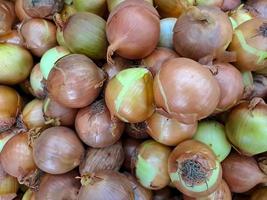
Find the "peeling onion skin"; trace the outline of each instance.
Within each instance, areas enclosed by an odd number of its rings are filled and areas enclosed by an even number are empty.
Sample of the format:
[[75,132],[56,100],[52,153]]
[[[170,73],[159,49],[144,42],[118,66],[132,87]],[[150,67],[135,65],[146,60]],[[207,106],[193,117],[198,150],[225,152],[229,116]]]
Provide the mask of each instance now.
[[4,35],[10,33],[13,25],[15,21],[16,18],[15,11],[14,3],[5,0],[1,0],[0,3],[0,12],[1,16],[0,21],[0,35]]
[[256,10],[256,12],[258,16],[258,17],[267,18],[267,2],[264,0],[249,0],[246,2],[246,6],[247,5],[251,7]]
[[220,90],[219,85],[209,70],[202,65],[188,58],[174,58],[176,59],[171,59],[165,62],[161,69],[154,79],[154,94],[155,102],[159,112],[169,118],[174,118],[183,123],[188,124],[192,124],[201,119],[205,118],[214,112],[218,104],[220,97]]
[[179,144],[172,152],[169,157],[168,162],[168,169],[171,180],[175,187],[179,190],[184,194],[188,196],[196,198],[205,196],[209,195],[215,191],[219,185],[222,179],[222,171],[220,163],[210,148],[206,144],[193,140],[188,140]]
[[233,29],[235,29],[240,25],[245,22],[254,18],[255,16],[254,12],[243,5],[238,8],[228,13],[230,19],[233,27]]

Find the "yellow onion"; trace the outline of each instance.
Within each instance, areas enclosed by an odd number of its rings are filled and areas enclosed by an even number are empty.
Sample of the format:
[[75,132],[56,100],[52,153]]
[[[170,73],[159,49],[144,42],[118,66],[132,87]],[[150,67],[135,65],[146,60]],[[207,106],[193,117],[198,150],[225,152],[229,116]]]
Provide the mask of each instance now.
[[229,13],[229,17],[231,21],[233,28],[234,29],[236,28],[243,23],[253,18],[254,17],[253,12],[252,12],[244,7],[244,5],[241,5],[240,7],[235,10],[234,10]]
[[107,5],[106,0],[73,0],[73,4],[77,11],[82,12],[80,11],[84,11],[96,14],[97,15],[102,16],[104,15],[107,8]]
[[25,80],[29,75],[33,66],[33,60],[32,56],[28,51],[24,49],[19,46],[11,44],[0,44],[0,61],[1,59],[0,68],[0,82],[1,84],[5,84],[12,85],[17,84]]
[[[109,12],[112,12],[110,11],[114,10],[114,8],[120,4],[122,2],[126,0],[107,0],[107,3]],[[153,6],[153,0],[144,0],[152,4]]]
[[109,108],[111,115],[117,117],[124,122],[135,123],[144,121],[152,115],[154,111],[153,84],[153,78],[151,73],[147,69],[143,68],[130,68],[121,71],[114,77],[108,82],[105,92],[105,100],[108,108]]
[[45,86],[45,84],[43,82],[44,78],[42,72],[41,74],[40,65],[38,62],[33,68],[30,75],[30,85],[32,89],[32,92],[34,96],[40,99],[44,99],[46,95]]
[[164,47],[168,48],[173,49],[173,29],[177,20],[177,18],[165,18],[160,20],[160,37],[158,45],[160,47]]
[[11,31],[11,29],[14,23],[16,18],[15,11],[14,3],[9,1],[3,0],[1,0],[0,3],[0,15],[1,13],[0,22],[0,35],[4,35],[10,33]]

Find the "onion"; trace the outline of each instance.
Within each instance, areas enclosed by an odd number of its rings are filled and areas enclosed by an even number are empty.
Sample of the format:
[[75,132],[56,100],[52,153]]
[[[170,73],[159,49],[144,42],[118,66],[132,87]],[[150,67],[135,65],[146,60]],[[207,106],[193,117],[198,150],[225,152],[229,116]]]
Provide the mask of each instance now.
[[81,175],[92,174],[99,171],[106,170],[111,170],[118,171],[121,167],[124,160],[124,153],[121,141],[107,147],[98,149],[94,148],[88,148],[84,159],[79,166],[79,170]]
[[196,131],[197,127],[197,122],[196,122],[192,124],[185,124],[180,122],[175,119],[171,119],[164,116],[156,112],[146,121],[149,135],[156,141],[165,145],[171,146],[175,146],[181,142],[188,139],[191,139],[194,135]]
[[163,47],[173,49],[173,29],[177,20],[177,18],[165,18],[160,20],[160,37],[158,45],[159,47]]
[[154,195],[153,196],[153,200],[161,200],[172,199],[173,195],[172,191],[170,187],[166,187],[160,190],[153,191]]
[[266,68],[267,62],[266,57],[267,59],[267,37],[266,33],[267,27],[267,19],[256,18],[245,22],[236,28],[234,32],[234,36],[229,48],[232,51],[236,51],[237,59],[235,63],[235,66],[242,71],[253,71],[260,70]]
[[47,174],[42,177],[41,180],[40,184],[39,189],[35,194],[35,200],[48,200],[52,199],[61,200],[67,200],[65,199],[72,200],[77,200],[78,193],[80,188],[80,184],[78,179],[75,178],[79,175],[76,171],[71,171],[71,172],[60,175],[55,175]]
[[136,158],[135,173],[138,180],[140,184],[146,188],[154,190],[158,190],[163,188],[167,186],[170,182],[170,178],[168,174],[168,165],[167,167],[168,158],[171,152],[170,148],[163,145],[152,140],[148,140],[144,142],[138,147],[138,152]]
[[0,44],[0,61],[1,59],[0,68],[0,83],[3,84],[12,85],[17,84],[23,81],[29,76],[31,69],[33,65],[33,60],[31,55],[28,51],[24,49],[19,46],[11,44]]
[[16,0],[15,3],[15,12],[20,21],[25,21],[31,18],[31,16],[26,13],[23,7],[23,4],[24,0]]
[[45,52],[40,61],[40,69],[42,73],[44,78],[47,79],[50,72],[54,65],[57,61],[58,60],[63,57],[69,54],[70,53],[66,48],[59,46],[52,48]]
[[[107,0],[107,3],[109,12],[112,12],[110,11],[114,10],[115,6],[116,8],[117,6],[118,5],[122,2],[126,0]],[[144,0],[152,4],[153,6],[153,0]]]
[[139,140],[131,138],[125,138],[123,141],[123,147],[125,159],[124,160],[123,167],[128,171],[132,172],[132,171],[134,168],[134,162],[137,154],[137,150],[139,146],[142,142],[142,140]]
[[107,59],[108,63],[113,63],[112,56],[114,52],[123,57],[130,59],[140,59],[145,57],[149,55],[155,48],[159,40],[160,30],[160,25],[159,16],[155,8],[150,4],[143,0],[125,0],[113,10],[108,17],[106,29],[107,34],[107,38],[110,44],[107,51]]
[[117,142],[120,138],[123,132],[124,128],[124,123],[116,118],[111,117],[109,110],[105,104],[104,100],[99,100],[101,101],[97,101],[89,106],[81,109],[77,114],[75,122],[75,126],[77,133],[83,142],[92,147],[97,148],[101,148],[109,146]]
[[22,100],[20,96],[14,89],[7,86],[1,85],[0,86],[0,133],[12,127],[16,121],[16,118],[21,110],[22,104]]
[[243,71],[245,72],[241,72],[243,81],[244,89],[244,91],[242,99],[246,99],[249,98],[249,95],[250,97],[254,89],[253,81],[253,77],[251,71]]
[[64,1],[62,0],[41,0],[37,1],[27,0],[23,0],[23,8],[24,10],[27,14],[28,15],[34,18],[46,18],[51,19],[54,14],[61,11],[63,7],[64,3]]
[[143,68],[130,68],[121,71],[114,77],[108,83],[105,92],[105,99],[107,106],[111,113],[111,116],[115,116],[124,122],[133,123],[143,122],[153,114],[154,110],[153,85],[153,78],[151,73],[147,69]]
[[241,73],[232,65],[228,63],[215,63],[214,66],[217,67],[217,74],[213,77],[218,81],[220,88],[221,93],[221,97],[216,109],[216,112],[220,112],[225,111],[237,104],[238,102],[242,97],[244,89],[243,81]]
[[250,199],[253,200],[265,200],[267,195],[267,187],[263,187],[261,188],[260,188],[254,191],[252,194]]
[[238,8],[241,3],[241,0],[223,0],[223,5],[222,3],[221,9],[226,12],[226,11],[230,11],[235,9]]
[[134,200],[134,193],[132,189],[131,183],[129,181],[126,176],[117,172],[113,171],[101,171],[95,173],[91,175],[82,177],[82,186],[79,192],[78,200],[83,200],[94,199],[101,200]]
[[267,105],[263,101],[257,102],[257,99],[253,99],[251,103],[247,102],[242,103],[235,107],[230,113],[227,120],[226,125],[226,133],[228,138],[233,145],[245,155],[255,155],[267,151],[266,141],[267,139],[267,122],[266,124],[267,116]]
[[0,154],[2,150],[5,145],[11,138],[17,134],[18,131],[19,133],[18,129],[12,128],[14,129],[10,129],[7,131],[0,133]]
[[170,118],[176,118],[180,123],[192,124],[201,119],[205,118],[214,112],[220,98],[220,89],[217,82],[209,70],[200,64],[188,58],[174,58],[176,59],[171,59],[165,62],[159,72],[156,76],[154,82],[154,94],[157,107]]
[[246,3],[246,4],[254,9],[256,9],[254,10],[258,13],[257,14],[258,17],[267,18],[267,2],[264,0],[248,0]]
[[142,59],[141,64],[145,66],[151,72],[153,76],[155,76],[161,68],[164,62],[170,59],[180,57],[174,51],[167,48],[160,48],[158,47],[148,56]]
[[77,11],[74,6],[73,4],[68,5],[68,4],[65,3],[63,9],[60,13],[61,18],[63,22],[66,22],[70,16],[71,16],[76,13],[77,13]]
[[16,18],[15,11],[14,3],[5,0],[1,0],[0,3],[0,11],[1,15],[0,22],[0,35],[4,35],[10,33],[11,31],[12,26],[14,23]]
[[6,43],[13,44],[23,47],[23,40],[20,34],[19,35],[17,30],[12,30],[11,32],[5,35],[1,36],[0,37],[0,43]]
[[203,6],[201,5],[212,6],[216,6],[220,8],[221,8],[222,4],[223,4],[224,0],[195,0],[196,5]]
[[47,97],[44,101],[43,107],[43,111],[44,117],[46,121],[45,123],[47,124],[51,124],[55,126],[59,126],[60,125],[65,126],[69,126],[74,125],[76,115],[78,111],[77,109],[73,108],[69,108],[61,105],[51,98]]
[[184,57],[191,58],[197,61],[205,57],[209,56],[220,59],[220,58],[225,52],[225,51],[232,39],[232,35],[233,31],[231,23],[227,15],[218,8],[210,6],[200,6],[196,7],[193,7],[187,10],[182,16],[178,18],[174,28],[174,33],[173,37],[174,47],[178,54]]
[[204,143],[210,147],[213,151],[216,156],[216,157],[220,162],[224,160],[227,157],[231,150],[231,146],[226,137],[225,130],[224,126],[221,124],[213,120],[208,120],[204,121],[201,121],[198,125],[198,127],[194,137],[194,139],[203,143]]
[[96,14],[100,16],[104,16],[105,13],[107,8],[106,0],[73,0],[73,4],[77,11],[82,12],[80,11],[85,11]]
[[222,179],[222,172],[220,162],[216,158],[214,154],[206,144],[193,140],[188,140],[179,144],[172,152],[169,157],[168,164],[168,169],[171,180],[178,190],[179,190],[184,194],[188,196],[196,198],[205,196],[209,195],[215,191],[218,187]]
[[20,30],[20,32],[25,42],[25,47],[31,51],[33,55],[40,57],[48,50],[53,47],[57,45],[56,36],[56,26],[51,22],[47,20],[33,18],[35,19],[30,19],[21,25]]
[[100,17],[92,13],[84,12],[78,12],[69,17],[67,21],[62,25],[56,21],[56,22],[63,32],[63,38],[65,43],[72,53],[76,53],[83,54],[93,59],[101,59],[105,58],[108,44],[107,42],[105,29],[106,21]]
[[252,19],[254,16],[253,12],[242,5],[240,7],[235,10],[234,10],[229,13],[229,17],[231,21],[232,25],[234,29],[236,28],[243,23],[247,21]]
[[75,132],[68,128],[60,126],[61,127],[55,127],[49,128],[42,132],[40,136],[34,141],[33,148],[33,157],[36,164],[42,171],[52,174],[63,174],[70,171],[79,165],[84,155],[84,148],[81,142],[75,133]]
[[266,175],[262,173],[257,164],[256,160],[252,157],[243,156],[236,153],[231,153],[222,163],[223,173],[223,177],[224,179],[227,183],[231,191],[237,193],[242,193],[248,191],[260,183],[266,183],[267,181],[267,177]]
[[64,106],[72,108],[79,108],[84,107],[92,103],[97,97],[101,91],[101,89],[105,80],[105,75],[103,71],[90,59],[84,55],[78,54],[71,54],[57,61],[54,67],[51,71],[48,78],[47,83],[47,88],[49,93],[53,99]]
[[142,122],[138,123],[126,123],[125,132],[127,135],[133,138],[138,139],[145,139],[149,138],[149,136],[147,132],[148,131],[147,128],[147,123],[145,122]]
[[32,92],[34,96],[40,99],[44,99],[46,97],[46,93],[45,88],[43,81],[44,78],[42,72],[41,74],[40,65],[38,62],[33,68],[30,75],[30,85],[32,89]]

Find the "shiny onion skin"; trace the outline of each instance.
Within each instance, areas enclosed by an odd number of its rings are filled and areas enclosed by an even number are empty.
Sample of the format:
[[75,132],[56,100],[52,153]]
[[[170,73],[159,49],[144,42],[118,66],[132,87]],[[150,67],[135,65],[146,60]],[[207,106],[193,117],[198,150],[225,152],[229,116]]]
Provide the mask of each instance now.
[[16,18],[15,11],[14,3],[9,1],[3,0],[1,0],[0,3],[0,11],[1,15],[0,22],[0,35],[4,35],[10,33],[13,25],[15,21]]
[[44,99],[46,96],[45,84],[43,82],[44,78],[42,72],[41,74],[40,65],[38,62],[33,68],[30,75],[30,85],[32,89],[32,92],[34,96],[40,99]]
[[134,195],[134,191],[132,190],[132,186],[130,182],[125,175],[121,174],[118,172],[107,170],[109,171],[100,171],[86,177],[82,177],[82,186],[79,192],[78,200],[86,200],[90,199],[105,200],[135,200]]
[[265,200],[267,195],[267,187],[264,187],[257,189],[253,192],[251,196],[251,200]]
[[181,142],[188,139],[191,139],[194,135],[196,131],[197,127],[197,122],[196,122],[192,124],[186,124],[182,123],[175,119],[171,119],[164,116],[156,112],[154,112],[154,114],[146,121],[148,132],[148,133],[153,139],[162,144],[169,146],[175,146]]
[[83,145],[79,139],[74,131],[70,129],[65,127],[60,126],[56,127],[49,128],[42,132],[40,136],[34,141],[33,148],[33,157],[35,162],[39,169],[45,172],[52,174],[63,174],[70,171],[79,165],[83,158],[84,154],[84,149]]
[[66,126],[70,126],[74,125],[77,112],[78,112],[78,110],[74,108],[69,108],[62,105],[57,102],[51,98],[49,97],[48,97],[44,100],[43,107],[43,114],[46,121],[45,123],[47,124],[51,124],[55,126],[60,126],[58,125]]
[[125,158],[123,164],[123,168],[130,172],[132,172],[134,168],[135,160],[137,153],[138,148],[139,146],[142,142],[142,140],[140,140],[128,137],[128,138],[123,139],[122,144],[123,144],[124,156]]
[[156,47],[159,40],[160,30],[160,23],[159,16],[155,8],[149,3],[143,0],[126,0],[117,6],[110,14],[107,21],[106,30],[107,34],[107,38],[110,44],[107,51],[107,59],[108,63],[113,63],[112,56],[115,52],[119,55],[125,58],[130,59],[140,59],[145,57],[149,55]]
[[112,117],[103,99],[95,102],[89,106],[84,108],[80,109],[76,117],[75,123],[75,127],[78,135],[83,142],[89,146],[96,148],[101,148],[109,146],[117,142],[120,138],[123,132],[124,128],[124,123],[115,117]]
[[266,143],[267,137],[266,128],[267,130],[267,122],[266,124],[267,116],[267,106],[261,99],[258,103],[256,98],[256,102],[252,100],[252,103],[244,102],[233,108],[229,114],[227,119],[225,129],[226,127],[226,133],[229,140],[239,151],[245,155],[250,155],[250,156],[265,152],[267,149]]
[[267,18],[267,2],[264,0],[248,0],[246,3],[246,5],[253,8],[253,10],[254,8],[256,12],[258,17]]
[[35,19],[30,19],[22,24],[20,28],[20,32],[24,40],[24,46],[31,51],[34,56],[40,57],[48,50],[53,47],[57,45],[56,34],[56,26],[51,22],[47,20],[34,18]]
[[229,19],[227,15],[218,8],[211,6],[199,6],[197,7],[192,7],[189,9],[177,19],[177,21],[173,30],[174,34],[173,37],[174,47],[177,53],[182,56],[193,59],[197,61],[205,57],[209,56],[212,58],[220,58],[225,52],[225,51],[232,39],[233,28]]
[[111,115],[117,117],[124,122],[133,123],[143,122],[153,114],[154,110],[153,85],[153,78],[151,73],[147,69],[143,68],[130,68],[121,71],[114,77],[109,81],[105,90],[105,101],[110,111]]
[[241,3],[241,0],[223,0],[223,5],[222,3],[221,9],[226,12],[227,11],[231,11],[239,7]]
[[22,100],[20,96],[17,92],[17,91],[12,88],[8,87],[9,86],[0,85],[0,133],[10,128],[15,124],[17,116],[21,110],[22,106]]
[[237,58],[236,62],[234,63],[236,67],[242,71],[255,71],[260,70],[266,68],[267,64],[267,36],[266,32],[267,28],[267,19],[255,18],[250,20],[243,23],[235,29],[233,39],[229,47],[229,50],[236,52]]
[[153,140],[148,140],[144,142],[138,147],[138,151],[136,157],[135,170],[135,174],[137,179],[141,185],[148,189],[154,190],[158,190],[163,188],[167,186],[170,182],[170,178],[168,174],[168,165],[167,167],[168,158],[171,152],[170,148],[159,143]]
[[[107,0],[107,4],[109,12],[110,12],[118,5],[122,2],[126,0]],[[146,1],[152,4],[150,5],[153,5],[153,0],[144,0]]]
[[220,163],[210,148],[206,144],[193,140],[188,140],[179,144],[172,152],[169,157],[168,164],[168,169],[171,180],[175,187],[184,194],[188,196],[196,198],[205,196],[209,195],[215,191],[219,185],[222,180],[222,171]]
[[89,58],[84,55],[78,54],[71,54],[64,57],[57,61],[52,69],[49,74],[47,82],[47,88],[50,96],[59,103],[66,107],[75,108],[79,108],[84,107],[92,103],[96,99],[100,92],[102,87],[105,80],[105,75],[103,71]]
[[17,16],[20,21],[24,21],[29,19],[32,17],[28,15],[25,11],[23,7],[23,4],[24,0],[16,0],[15,3],[15,12]]
[[239,193],[243,193],[248,191],[253,188],[258,184],[263,183],[267,183],[267,175],[266,175],[262,172],[258,166],[256,161],[253,157],[249,157],[241,155],[237,153],[232,153],[222,162],[223,176],[224,180],[227,182],[231,192]]
[[238,70],[232,65],[228,63],[214,63],[214,65],[217,69],[217,72],[214,77],[218,82],[220,87],[221,95],[220,100],[218,104],[215,112],[222,112],[227,110],[237,104],[238,102],[242,97],[244,90],[244,88],[242,76],[239,70]]
[[81,176],[94,173],[100,171],[105,170],[109,170],[118,171],[121,167],[124,160],[124,153],[121,141],[116,143],[110,146],[103,148],[98,148],[100,149],[94,148],[88,148],[88,149],[83,160],[79,166],[79,169]]
[[33,66],[33,59],[31,54],[25,49],[19,46],[12,44],[0,44],[0,61],[1,59],[0,68],[0,84],[14,85],[24,81],[29,75]]
[[45,174],[41,179],[40,185],[39,186],[39,190],[35,193],[35,197],[34,200],[67,200],[77,200],[78,193],[81,186],[79,182],[79,179],[77,179],[78,174],[76,171],[72,171],[61,175],[57,175]]
[[192,124],[201,119],[205,118],[215,111],[220,98],[220,90],[219,85],[209,69],[190,59],[186,58],[177,58],[169,60],[164,63],[161,69],[154,79],[154,96],[156,105],[159,110],[170,118],[176,118],[180,123]]
[[12,30],[11,32],[5,35],[1,36],[0,37],[0,43],[6,43],[13,44],[23,47],[23,39],[20,34],[19,34],[17,30]]
[[152,73],[153,77],[156,75],[162,66],[164,62],[170,59],[179,57],[177,53],[172,50],[167,48],[157,47],[150,55],[142,59],[141,64],[142,65],[143,65]]
[[243,6],[241,6],[235,10],[232,11],[228,14],[232,24],[233,28],[234,29],[235,29],[240,25],[245,22],[254,18],[254,12],[253,12],[246,7],[242,5]]
[[125,129],[124,132],[129,136],[132,138],[139,139],[145,139],[149,138],[147,127],[147,123],[144,121],[145,122],[133,123],[126,123]]

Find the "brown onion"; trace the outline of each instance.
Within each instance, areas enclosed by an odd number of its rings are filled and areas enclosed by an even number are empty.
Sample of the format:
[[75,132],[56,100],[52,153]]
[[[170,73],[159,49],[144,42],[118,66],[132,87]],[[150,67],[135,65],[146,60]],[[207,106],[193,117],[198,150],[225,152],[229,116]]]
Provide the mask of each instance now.
[[137,150],[139,146],[142,142],[142,140],[139,140],[131,138],[125,138],[123,141],[123,148],[125,157],[124,161],[123,166],[127,171],[132,172],[132,171],[134,168],[135,161],[137,154]]
[[21,25],[20,30],[20,32],[23,38],[25,43],[24,42],[25,47],[31,51],[33,55],[40,57],[48,50],[53,47],[57,45],[56,34],[56,25],[51,22],[47,20],[34,18],[35,19],[30,19]]
[[1,36],[0,37],[0,43],[6,43],[18,45],[22,47],[23,45],[23,40],[20,34],[19,35],[17,30],[12,30],[11,32],[5,35]]
[[86,152],[84,160],[83,160],[79,166],[79,170],[81,175],[91,174],[99,171],[106,170],[111,170],[118,171],[121,167],[124,160],[124,153],[121,141],[107,147],[98,149],[94,148],[89,148]]
[[80,184],[78,178],[77,180],[78,173],[75,171],[71,171],[71,172],[60,175],[55,175],[47,174],[42,177],[41,180],[40,184],[39,189],[35,194],[35,200],[53,200],[51,199],[60,200],[77,200],[78,193],[80,188]]
[[6,143],[14,136],[21,131],[19,130],[21,129],[13,128],[11,129],[10,129],[1,133],[0,134],[0,154],[2,150]]
[[78,200],[83,200],[94,199],[101,200],[134,200],[134,192],[133,192],[131,184],[125,175],[119,173],[114,171],[101,171],[95,173],[91,175],[82,177],[82,186],[79,192]]
[[253,8],[253,10],[254,8],[256,12],[258,17],[267,18],[267,2],[264,0],[249,0],[246,2],[246,6],[247,4],[248,6]]
[[258,184],[261,183],[266,183],[267,181],[267,175],[264,174],[259,168],[256,161],[253,157],[249,157],[245,156],[235,153],[231,153],[222,163],[223,175],[224,180],[226,181],[231,191],[236,193],[240,193],[247,192]]
[[125,132],[128,135],[133,138],[138,139],[145,139],[149,138],[147,127],[147,126],[146,122],[141,122],[139,123],[126,123]]
[[226,11],[230,11],[236,9],[241,4],[241,0],[223,0],[223,5],[222,3],[221,9],[226,12]]
[[161,69],[154,79],[154,91],[155,101],[157,106],[160,110],[171,118],[176,118],[180,122],[188,124],[192,124],[201,119],[205,118],[211,114],[215,109],[219,101],[220,97],[220,90],[219,85],[209,70],[200,64],[190,59],[186,58],[174,58],[176,59],[171,59],[165,62]]
[[261,187],[263,188],[256,189],[252,194],[250,200],[265,200],[267,195],[267,187]]
[[184,194],[188,196],[196,198],[205,196],[209,195],[215,191],[219,185],[222,179],[222,171],[220,163],[213,152],[206,144],[193,140],[188,140],[181,143],[174,149],[170,155],[168,162],[168,167],[169,173],[171,180],[178,190],[179,190]]
[[52,174],[62,174],[70,171],[79,165],[83,158],[84,154],[84,148],[81,142],[74,131],[70,129],[65,127],[60,126],[58,127],[54,127],[47,129],[41,133],[40,137],[35,140],[33,146],[33,157],[36,164],[42,171]]
[[159,16],[156,10],[152,5],[147,2],[143,0],[126,0],[120,4],[111,12],[107,21],[106,31],[107,33],[107,38],[110,44],[107,51],[107,59],[108,63],[113,63],[112,56],[114,52],[115,52],[121,56],[130,59],[138,59],[143,58],[149,55],[156,47],[159,40],[160,30],[160,25]]
[[62,105],[56,102],[56,101],[49,97],[47,97],[44,101],[43,107],[43,111],[44,117],[46,121],[45,123],[47,124],[51,124],[55,126],[59,126],[60,125],[65,126],[69,126],[74,125],[76,115],[78,111],[77,109],[73,108],[69,108]]
[[33,67],[33,68],[30,75],[30,85],[32,89],[32,92],[34,96],[40,99],[44,99],[46,96],[46,91],[44,81],[43,83],[44,78],[42,73],[40,69],[40,62]]
[[181,142],[188,139],[191,139],[194,135],[196,131],[197,127],[197,122],[196,122],[192,124],[185,124],[180,122],[175,119],[171,119],[164,116],[156,112],[146,121],[147,124],[148,134],[156,141],[165,145],[171,146],[175,146]]
[[105,79],[105,75],[103,71],[90,59],[84,55],[78,54],[71,54],[62,58],[57,61],[52,69],[49,74],[47,82],[47,88],[51,97],[59,103],[67,107],[74,108],[79,108],[84,107],[92,103],[96,99],[100,92],[103,85]]
[[0,22],[0,35],[4,35],[10,33],[12,28],[12,26],[14,23],[16,18],[15,11],[14,3],[9,1],[3,0],[1,0],[0,3],[0,15],[1,13]]
[[170,59],[179,57],[177,53],[170,49],[161,47],[157,47],[150,55],[142,59],[141,64],[149,70],[152,74],[154,76],[157,74],[164,62]]
[[173,30],[174,32],[173,39],[174,43],[174,47],[178,54],[184,57],[191,58],[198,61],[203,58],[208,56],[212,58],[220,58],[225,52],[225,51],[232,39],[233,28],[229,19],[227,15],[218,8],[210,6],[200,6],[196,7],[193,7],[187,10],[182,16],[178,18]]
[[80,110],[79,111],[76,117],[75,126],[77,133],[83,142],[92,147],[97,148],[101,148],[106,147],[113,144],[119,140],[123,132],[124,128],[124,123],[114,117],[111,117],[110,113],[103,99],[92,104],[91,105]]
[[14,89],[7,86],[1,85],[0,86],[0,133],[4,131],[9,129],[16,121],[16,118],[21,110],[22,104],[22,100],[19,94]]
[[[122,2],[126,0],[107,0],[107,4],[109,12],[110,12],[118,5]],[[153,0],[144,0],[152,4],[153,6]]]

